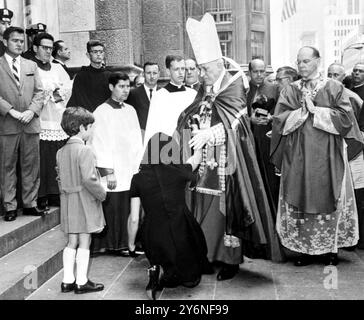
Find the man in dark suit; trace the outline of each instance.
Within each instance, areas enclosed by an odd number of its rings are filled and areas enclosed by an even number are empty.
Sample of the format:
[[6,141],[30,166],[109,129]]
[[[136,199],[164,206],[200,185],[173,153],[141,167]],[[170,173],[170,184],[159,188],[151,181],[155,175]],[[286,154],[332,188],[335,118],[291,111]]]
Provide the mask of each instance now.
[[144,132],[146,128],[146,125],[149,111],[150,101],[153,96],[157,90],[157,84],[160,74],[160,72],[158,64],[153,62],[146,62],[143,67],[145,80],[144,84],[132,90],[131,91],[128,98],[125,102],[133,106],[136,110],[141,128],[144,136]]
[[24,215],[40,215],[44,214],[36,207],[39,184],[39,143],[40,123],[39,116],[43,103],[43,87],[38,73],[37,66],[34,62],[24,59],[20,56],[24,48],[24,30],[16,27],[9,27],[4,33],[5,54],[0,59],[0,155],[0,183],[5,212],[4,221],[12,221],[16,219],[17,213],[16,187],[17,181],[16,167],[19,160],[21,170],[23,211]]
[[11,24],[11,20],[13,16],[13,12],[12,11],[5,8],[1,8],[3,9],[0,9],[0,57],[4,55],[5,51],[5,47],[3,43],[3,35],[5,31]]
[[54,46],[53,50],[52,55],[54,59],[53,59],[52,63],[59,64],[62,66],[72,80],[73,75],[72,73],[69,69],[66,64],[66,62],[70,60],[71,56],[71,54],[70,50],[63,40],[59,40],[55,42],[54,41]]

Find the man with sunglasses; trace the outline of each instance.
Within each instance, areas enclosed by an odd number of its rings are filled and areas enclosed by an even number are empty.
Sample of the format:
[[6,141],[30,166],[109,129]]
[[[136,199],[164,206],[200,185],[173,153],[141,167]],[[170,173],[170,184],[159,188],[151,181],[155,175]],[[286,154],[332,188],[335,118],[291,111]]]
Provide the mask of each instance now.
[[352,180],[348,160],[348,153],[346,141],[352,141],[362,147],[364,143],[347,92],[340,82],[330,79],[326,79],[319,73],[320,53],[316,48],[306,46],[299,50],[297,58],[298,71],[302,78],[284,88],[277,103],[274,115],[271,145],[271,161],[282,172],[276,226],[282,245],[298,254],[295,260],[296,267],[311,264],[313,256],[323,256],[323,262],[327,265],[337,265],[339,260],[337,254],[339,248],[352,247],[358,243],[358,217]]
[[106,69],[104,64],[105,56],[105,47],[103,43],[97,40],[90,40],[87,44],[87,51],[86,55],[90,61],[90,66],[82,66],[81,70],[75,77],[72,91],[72,95],[66,107],[77,106],[81,106],[93,113],[97,107],[109,99],[110,94],[109,85],[109,77],[112,73]]

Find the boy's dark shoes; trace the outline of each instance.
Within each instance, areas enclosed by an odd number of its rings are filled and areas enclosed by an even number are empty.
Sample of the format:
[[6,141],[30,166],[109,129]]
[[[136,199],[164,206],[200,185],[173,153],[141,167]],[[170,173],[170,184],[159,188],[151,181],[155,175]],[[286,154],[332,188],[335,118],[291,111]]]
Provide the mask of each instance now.
[[43,216],[44,215],[46,211],[38,208],[36,207],[32,207],[34,208],[23,208],[23,215],[39,216]]
[[5,221],[10,222],[16,220],[17,215],[17,211],[16,210],[13,210],[6,212],[3,218],[4,220]]
[[144,251],[139,250],[135,249],[133,250],[135,251],[127,250],[130,252],[128,252],[130,257],[136,258],[137,257],[144,254]]
[[122,249],[120,252],[120,256],[125,257],[130,257],[135,258],[139,256],[144,254],[144,251],[140,249],[136,248],[132,251],[129,249]]
[[62,293],[66,293],[69,292],[74,291],[75,287],[76,287],[76,283],[75,282],[71,283],[63,283],[62,281],[61,287],[61,291]]
[[95,283],[89,280],[88,280],[86,284],[82,285],[75,285],[75,289],[74,290],[75,294],[81,294],[85,293],[101,291],[104,289],[104,285],[102,284]]

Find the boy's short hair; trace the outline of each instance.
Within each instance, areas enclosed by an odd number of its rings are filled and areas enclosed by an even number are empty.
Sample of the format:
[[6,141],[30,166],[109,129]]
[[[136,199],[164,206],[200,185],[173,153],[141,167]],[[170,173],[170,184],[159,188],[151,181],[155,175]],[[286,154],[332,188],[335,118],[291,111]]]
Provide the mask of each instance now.
[[116,86],[120,80],[126,81],[128,80],[130,81],[128,74],[121,72],[113,72],[109,77],[108,83],[114,86]]
[[85,128],[90,124],[94,123],[95,121],[93,114],[82,107],[69,107],[64,111],[61,122],[61,126],[65,133],[71,137],[78,134],[80,131],[80,127],[82,124]]
[[86,46],[87,48],[87,52],[90,53],[91,49],[94,47],[98,46],[102,46],[104,49],[105,47],[104,43],[100,42],[102,41],[96,40],[91,40],[89,41],[88,41]]

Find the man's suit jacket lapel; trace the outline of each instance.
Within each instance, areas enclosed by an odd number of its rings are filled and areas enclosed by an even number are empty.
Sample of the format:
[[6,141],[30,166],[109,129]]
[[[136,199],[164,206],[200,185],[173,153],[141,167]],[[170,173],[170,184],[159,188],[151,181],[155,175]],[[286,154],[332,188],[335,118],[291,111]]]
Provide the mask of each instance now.
[[11,70],[10,69],[8,62],[7,62],[5,57],[3,55],[0,59],[0,63],[2,67],[9,75],[9,76],[16,85],[17,87],[17,83]]
[[138,95],[140,98],[141,105],[145,106],[149,106],[150,105],[150,101],[148,96],[147,95],[146,91],[143,85],[141,85],[138,89]]

